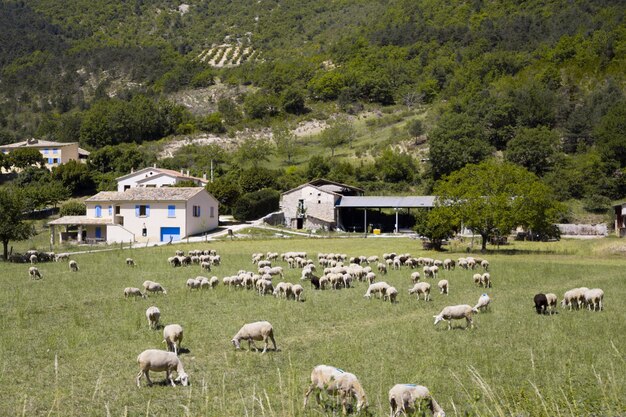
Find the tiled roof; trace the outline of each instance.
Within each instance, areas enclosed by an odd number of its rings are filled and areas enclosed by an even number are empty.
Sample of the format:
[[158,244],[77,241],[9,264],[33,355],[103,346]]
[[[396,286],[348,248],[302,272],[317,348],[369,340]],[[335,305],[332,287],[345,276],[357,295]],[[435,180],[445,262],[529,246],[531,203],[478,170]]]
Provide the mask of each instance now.
[[76,144],[76,142],[66,143],[47,141],[45,140],[33,139],[28,140],[1,146],[3,148],[9,148],[32,147],[61,147]]
[[186,175],[178,171],[168,169],[153,167],[146,167],[122,176],[115,179],[118,181],[118,182],[129,177],[136,176],[136,175],[146,171],[153,171],[158,174],[164,174],[169,175],[176,178],[196,180],[205,183],[209,182],[207,179]]
[[153,188],[135,187],[122,192],[115,192],[107,191],[101,192],[85,200],[87,202],[110,201],[186,201],[205,189],[202,187],[167,187]]
[[53,220],[48,223],[50,225],[100,225],[111,224],[112,220],[109,218],[95,218],[84,216],[65,216],[58,219]]

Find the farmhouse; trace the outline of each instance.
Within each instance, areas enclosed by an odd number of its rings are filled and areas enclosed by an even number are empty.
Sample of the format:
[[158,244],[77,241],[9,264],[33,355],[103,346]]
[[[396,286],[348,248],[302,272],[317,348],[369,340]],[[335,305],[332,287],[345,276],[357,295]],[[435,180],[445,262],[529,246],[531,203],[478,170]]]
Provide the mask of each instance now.
[[[289,227],[297,229],[317,229],[324,228],[328,230],[337,229],[348,231],[361,231],[368,230],[369,226],[386,227],[398,232],[403,222],[407,223],[411,208],[434,208],[435,196],[363,196],[364,190],[359,188],[323,179],[317,179],[285,192],[281,195],[280,208],[284,218],[284,223]],[[391,220],[382,211],[383,209],[392,211]],[[386,223],[394,222],[387,227]]]
[[[215,229],[218,225],[218,201],[202,187],[169,187],[153,188],[135,187],[122,192],[101,192],[85,200],[87,211],[85,216],[66,216],[50,222],[51,244],[55,243],[55,228],[59,225],[59,242],[73,238],[78,242],[105,242],[109,243],[122,242],[170,242]],[[61,230],[61,226],[65,226],[65,231]]]
[[615,214],[615,232],[618,237],[626,237],[626,202],[613,206]]
[[138,170],[117,178],[118,192],[122,192],[128,189],[137,187],[156,188],[175,185],[184,182],[190,182],[202,187],[208,183],[206,176],[203,178],[194,177],[189,175],[189,170],[185,174],[182,170],[179,172],[173,170],[158,168],[155,166]]
[[86,150],[79,148],[77,142],[64,143],[48,141],[32,138],[27,140],[11,144],[0,146],[0,152],[7,154],[16,149],[23,148],[33,148],[39,150],[46,161],[45,167],[51,169],[60,164],[69,162],[71,160],[76,160],[81,162],[85,162],[90,153]]

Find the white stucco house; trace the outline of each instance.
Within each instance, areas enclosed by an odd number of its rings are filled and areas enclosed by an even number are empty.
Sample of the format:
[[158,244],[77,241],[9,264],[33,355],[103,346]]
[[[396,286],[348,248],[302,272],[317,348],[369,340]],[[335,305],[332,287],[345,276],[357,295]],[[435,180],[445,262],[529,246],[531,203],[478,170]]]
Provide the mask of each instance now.
[[182,169],[180,172],[163,168],[151,167],[138,170],[117,178],[118,192],[122,192],[131,188],[139,187],[150,188],[156,188],[175,185],[185,181],[193,182],[196,186],[203,187],[207,185],[208,181],[206,177],[200,178],[189,175],[189,170],[185,174]]
[[66,143],[49,141],[32,138],[30,139],[6,145],[0,145],[0,152],[4,154],[8,154],[17,149],[26,148],[30,148],[38,150],[42,155],[45,161],[45,167],[49,169],[68,162],[74,160],[85,163],[89,155],[89,152],[79,147],[77,142]]
[[122,192],[101,192],[85,200],[87,208],[86,216],[66,216],[49,222],[52,245],[56,240],[55,232],[58,231],[59,242],[69,239],[78,241],[115,243],[120,242],[170,242],[206,232],[218,227],[218,201],[202,187],[167,187],[153,188],[135,187]]

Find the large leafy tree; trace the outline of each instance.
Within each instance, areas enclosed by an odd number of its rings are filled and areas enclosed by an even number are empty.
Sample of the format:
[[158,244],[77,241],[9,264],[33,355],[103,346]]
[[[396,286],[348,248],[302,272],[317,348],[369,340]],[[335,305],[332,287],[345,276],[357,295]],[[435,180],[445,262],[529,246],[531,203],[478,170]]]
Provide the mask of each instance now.
[[541,175],[550,170],[555,164],[558,156],[559,136],[555,131],[543,126],[535,128],[521,128],[509,143],[505,155],[507,160],[523,166],[537,175]]
[[338,118],[331,123],[331,125],[322,132],[320,139],[323,146],[331,149],[331,156],[334,156],[336,148],[344,144],[351,144],[356,135],[355,129],[350,121],[345,118]]
[[522,167],[508,162],[499,162],[492,158],[479,164],[471,164],[441,180],[435,187],[434,193],[439,197],[439,206],[433,210],[438,211],[446,210],[452,223],[459,220],[467,227],[482,237],[482,249],[485,250],[489,237],[506,234],[516,226],[522,226],[537,232],[546,231],[557,218],[563,208],[553,197],[552,191],[533,174]]
[[8,156],[8,160],[13,167],[20,168],[26,168],[33,165],[37,165],[40,167],[44,166],[45,160],[42,155],[40,151],[34,148],[29,148],[19,148],[12,151]]
[[8,257],[8,248],[9,242],[23,240],[27,239],[34,234],[32,225],[23,220],[23,214],[26,208],[24,199],[20,190],[15,188],[4,187],[0,189],[0,240],[3,245],[3,259],[6,261]]

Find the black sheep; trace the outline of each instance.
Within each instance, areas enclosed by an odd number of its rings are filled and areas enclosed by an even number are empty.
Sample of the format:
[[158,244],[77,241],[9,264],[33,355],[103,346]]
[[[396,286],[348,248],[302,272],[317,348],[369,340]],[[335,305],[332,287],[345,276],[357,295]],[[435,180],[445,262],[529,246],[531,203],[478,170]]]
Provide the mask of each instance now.
[[534,300],[535,308],[538,314],[546,314],[548,306],[548,301],[546,295],[542,293],[541,293],[534,295]]
[[313,275],[310,280],[311,282],[311,284],[314,288],[319,290],[320,288],[319,278],[317,276]]

